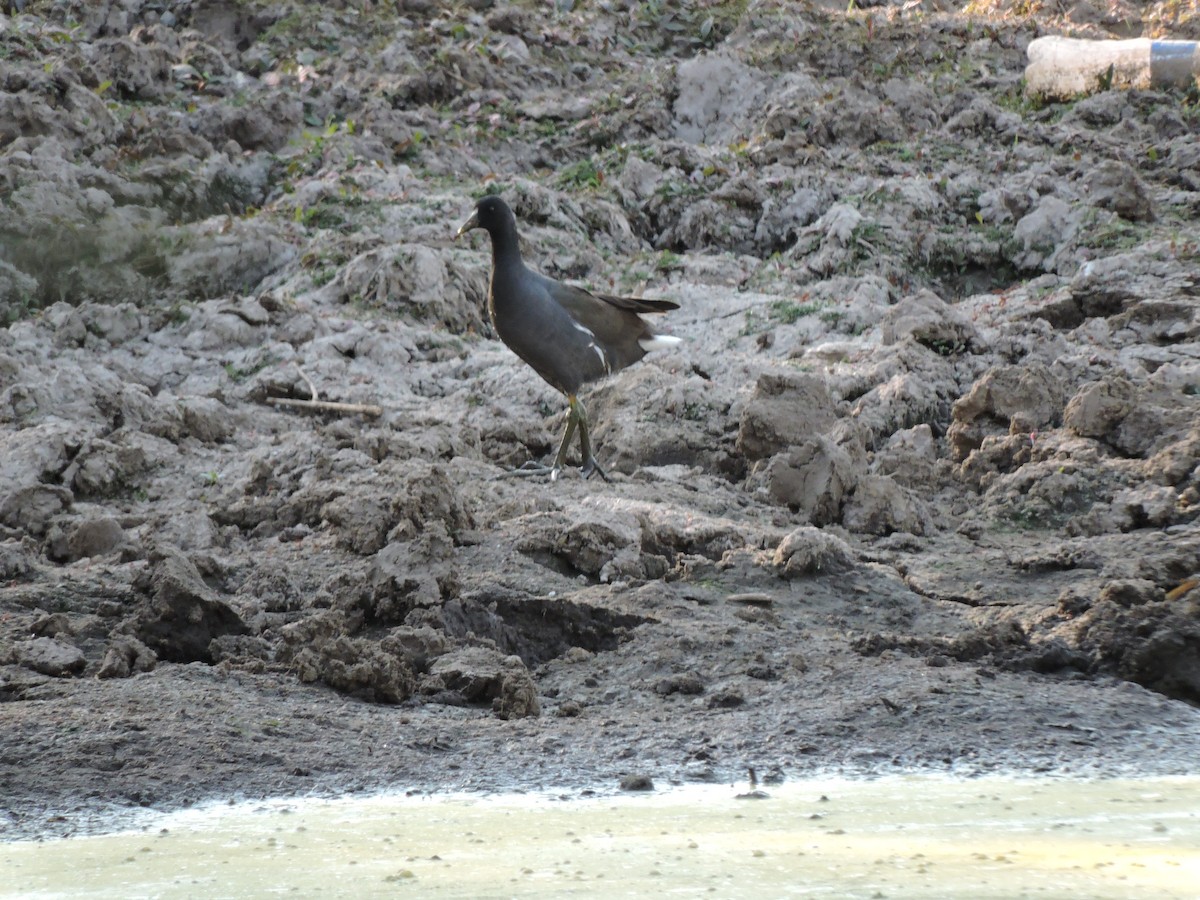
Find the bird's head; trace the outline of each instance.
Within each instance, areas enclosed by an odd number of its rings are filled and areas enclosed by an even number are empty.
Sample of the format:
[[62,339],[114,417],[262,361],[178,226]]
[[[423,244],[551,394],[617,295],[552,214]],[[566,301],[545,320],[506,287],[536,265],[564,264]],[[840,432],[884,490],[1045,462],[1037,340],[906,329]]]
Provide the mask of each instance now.
[[478,228],[483,228],[493,235],[500,233],[510,228],[515,229],[515,218],[509,207],[499,196],[489,195],[480,199],[473,214],[457,231],[456,237],[460,237],[469,231]]

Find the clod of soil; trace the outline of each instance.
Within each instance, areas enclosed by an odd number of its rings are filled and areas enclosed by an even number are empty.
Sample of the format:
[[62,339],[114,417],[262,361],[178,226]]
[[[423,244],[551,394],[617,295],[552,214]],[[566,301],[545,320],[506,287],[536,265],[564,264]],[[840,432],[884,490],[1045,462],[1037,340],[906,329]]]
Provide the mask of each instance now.
[[[1023,48],[1034,35],[1200,37],[1179,4],[1075,5],[1065,14],[995,3],[819,8],[789,2],[581,5],[316,4],[300,0],[164,4],[34,0],[0,12],[0,729],[0,831],[6,838],[110,829],[130,809],[170,809],[216,798],[376,789],[613,788],[807,773],[927,770],[1191,773],[1200,726],[1200,294],[1200,116],[1182,91],[1110,91],[1050,105],[1022,95]],[[659,324],[684,342],[618,373],[583,396],[610,483],[499,478],[504,470],[552,452],[563,400],[491,335],[485,311],[487,248],[453,242],[453,230],[485,191],[500,191],[519,218],[528,263],[601,292],[679,302]]]

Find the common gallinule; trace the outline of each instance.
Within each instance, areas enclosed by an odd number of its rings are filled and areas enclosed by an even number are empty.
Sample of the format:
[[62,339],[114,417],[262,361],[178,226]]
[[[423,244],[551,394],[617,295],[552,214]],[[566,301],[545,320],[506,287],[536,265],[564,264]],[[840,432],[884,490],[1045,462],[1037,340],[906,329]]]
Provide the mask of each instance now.
[[505,202],[494,194],[478,201],[474,214],[459,228],[456,237],[478,227],[488,231],[492,245],[492,266],[488,298],[489,317],[500,339],[547,382],[567,396],[569,408],[565,431],[552,467],[527,464],[513,474],[549,474],[551,481],[556,480],[564,465],[571,440],[578,428],[582,458],[581,472],[585,479],[596,473],[609,480],[593,454],[586,411],[577,395],[582,386],[616,372],[640,360],[649,351],[679,344],[679,337],[656,334],[638,313],[662,313],[679,307],[675,302],[602,295],[556,281],[526,267],[520,255],[515,216]]

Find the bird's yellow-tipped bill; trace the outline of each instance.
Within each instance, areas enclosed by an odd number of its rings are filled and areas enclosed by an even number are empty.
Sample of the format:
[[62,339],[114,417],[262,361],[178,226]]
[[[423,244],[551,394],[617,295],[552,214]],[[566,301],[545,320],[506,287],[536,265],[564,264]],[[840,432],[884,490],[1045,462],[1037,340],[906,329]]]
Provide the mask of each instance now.
[[469,219],[459,228],[455,235],[456,238],[460,237],[469,231],[478,227],[479,225],[477,213],[473,213]]

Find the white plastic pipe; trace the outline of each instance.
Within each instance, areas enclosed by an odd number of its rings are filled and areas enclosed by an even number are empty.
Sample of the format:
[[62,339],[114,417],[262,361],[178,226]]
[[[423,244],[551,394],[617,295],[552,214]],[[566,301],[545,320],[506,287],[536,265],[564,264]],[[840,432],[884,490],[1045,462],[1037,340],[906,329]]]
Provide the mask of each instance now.
[[1111,88],[1142,88],[1166,86],[1185,86],[1200,77],[1200,43],[1188,41],[1162,41],[1143,38],[1117,41],[1096,41],[1050,36],[1032,40],[1027,49],[1029,61],[1025,73],[1027,95],[1063,99]]

